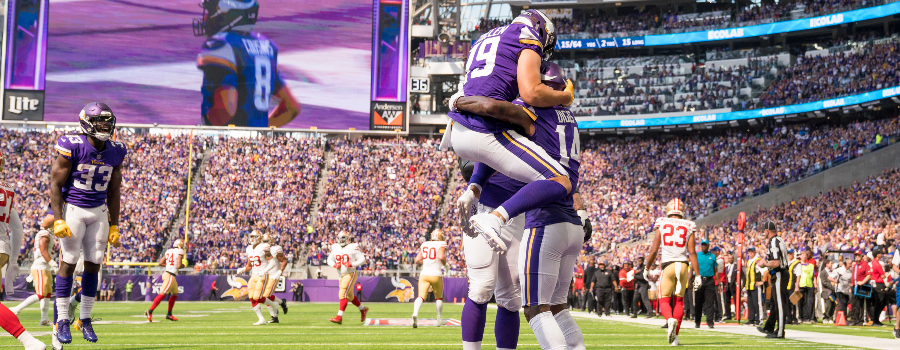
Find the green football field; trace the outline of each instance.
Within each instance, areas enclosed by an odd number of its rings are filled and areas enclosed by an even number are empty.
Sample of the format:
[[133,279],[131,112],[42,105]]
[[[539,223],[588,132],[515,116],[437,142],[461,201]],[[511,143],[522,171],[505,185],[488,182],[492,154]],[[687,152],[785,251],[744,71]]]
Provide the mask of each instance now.
[[[65,348],[142,349],[224,349],[259,347],[269,349],[460,349],[461,345],[461,329],[457,326],[432,327],[364,326],[359,322],[359,313],[352,305],[348,307],[343,325],[331,324],[329,320],[336,312],[337,304],[303,303],[291,303],[289,313],[280,317],[281,323],[253,327],[256,318],[248,303],[228,302],[178,302],[174,313],[181,320],[174,322],[164,320],[166,304],[162,303],[154,315],[158,322],[148,323],[142,314],[150,303],[98,302],[94,308],[94,317],[103,319],[94,326],[100,340],[97,344],[86,343],[73,329],[74,342]],[[576,318],[581,326],[588,349],[599,348],[639,348],[667,346],[664,330],[657,327],[604,320]],[[808,349],[833,349],[842,347],[832,345],[703,331],[687,328],[682,330],[680,340],[683,348],[707,349],[712,347],[768,349],[803,348]],[[410,318],[412,304],[386,303],[367,303],[370,308],[369,318]],[[50,327],[38,327],[39,312],[38,308],[29,308],[19,315],[25,327],[48,345],[50,341]],[[535,338],[523,317],[518,349],[538,349]],[[484,349],[494,348],[493,325],[494,309],[489,309],[484,342]],[[444,317],[459,320],[462,308],[462,304],[445,304]],[[21,344],[7,335],[0,337],[0,348],[19,348]],[[433,304],[424,304],[420,313],[421,320],[435,317]]]

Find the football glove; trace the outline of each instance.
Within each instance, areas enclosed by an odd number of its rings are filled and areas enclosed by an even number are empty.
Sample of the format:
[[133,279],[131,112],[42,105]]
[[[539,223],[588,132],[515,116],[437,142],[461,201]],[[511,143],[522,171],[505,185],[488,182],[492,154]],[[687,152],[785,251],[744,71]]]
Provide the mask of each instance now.
[[352,263],[348,260],[346,261],[344,261],[343,264],[345,267],[351,268],[352,267]]
[[695,276],[694,278],[693,285],[693,289],[694,291],[698,291],[701,288],[702,284],[702,278],[699,276]]
[[119,234],[119,230],[117,225],[111,225],[109,229],[108,239],[108,243],[113,246],[116,247],[120,247],[121,245],[119,241],[120,236]]
[[270,279],[278,281],[277,280],[281,277],[282,271],[280,270],[275,270],[270,277]]
[[64,238],[71,237],[71,231],[69,227],[64,220],[56,220],[53,225],[53,235],[59,238]]
[[593,230],[592,225],[590,219],[586,219],[585,218],[583,227],[584,233],[584,243],[588,242],[591,239]]
[[335,268],[339,270],[341,269],[341,265],[343,265],[339,262],[334,265],[332,266]]
[[574,101],[574,86],[571,80],[567,78],[566,85],[564,92],[565,91],[571,94],[572,98],[567,104],[565,104],[566,107],[570,106]]
[[239,275],[242,274],[246,272],[246,268],[244,267],[240,267],[242,268],[237,269],[235,273],[235,274]]
[[58,263],[54,260],[52,260],[48,263],[50,267],[54,269],[58,269]]

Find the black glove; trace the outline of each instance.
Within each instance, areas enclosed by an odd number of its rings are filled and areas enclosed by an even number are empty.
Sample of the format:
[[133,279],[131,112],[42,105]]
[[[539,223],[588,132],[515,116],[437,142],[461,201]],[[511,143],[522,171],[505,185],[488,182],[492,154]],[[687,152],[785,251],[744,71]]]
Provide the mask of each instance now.
[[593,230],[592,229],[592,225],[590,219],[586,219],[583,226],[584,234],[584,241],[585,243],[589,241],[592,235]]

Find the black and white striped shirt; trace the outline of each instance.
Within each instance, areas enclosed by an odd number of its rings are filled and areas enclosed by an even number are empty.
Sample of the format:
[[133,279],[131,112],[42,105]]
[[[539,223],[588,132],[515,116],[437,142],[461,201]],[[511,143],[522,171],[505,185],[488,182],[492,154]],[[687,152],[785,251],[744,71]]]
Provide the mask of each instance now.
[[779,236],[775,236],[769,240],[768,244],[768,248],[767,259],[771,261],[774,260],[779,262],[779,267],[771,269],[774,271],[780,271],[786,269],[789,264],[787,256],[787,248],[783,240]]

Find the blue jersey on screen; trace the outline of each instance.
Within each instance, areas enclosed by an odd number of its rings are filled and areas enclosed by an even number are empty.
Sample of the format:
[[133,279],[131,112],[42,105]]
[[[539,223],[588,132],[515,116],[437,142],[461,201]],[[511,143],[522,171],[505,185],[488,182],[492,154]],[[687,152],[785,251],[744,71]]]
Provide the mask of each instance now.
[[[534,120],[535,133],[529,139],[546,151],[549,156],[560,163],[566,170],[573,187],[577,188],[580,165],[580,140],[578,135],[579,131],[573,113],[567,108],[558,106],[549,108],[533,108],[519,99],[512,102],[523,107]],[[569,222],[581,226],[581,221],[573,207],[573,197],[571,193],[565,197],[541,208],[526,212],[526,228],[540,227],[562,222]]]
[[200,69],[204,71],[204,78],[202,87],[203,101],[201,110],[203,125],[213,125],[208,117],[209,110],[213,107],[215,91],[221,87],[231,86],[237,90],[237,110],[233,118],[222,125],[234,124],[238,126],[269,127],[268,118],[270,97],[280,89],[284,83],[277,71],[277,58],[278,50],[275,44],[263,35],[257,33],[237,32],[233,31],[220,33],[211,37],[204,43],[197,62]]
[[[466,65],[465,83],[462,88],[465,96],[483,96],[505,101],[512,101],[519,96],[517,81],[517,70],[519,54],[524,50],[533,50],[542,56],[542,48],[536,32],[532,27],[519,23],[514,23],[496,28],[482,35],[472,47]],[[449,113],[449,117],[473,131],[488,133],[497,133],[511,128],[510,124],[491,118],[460,111]]]

